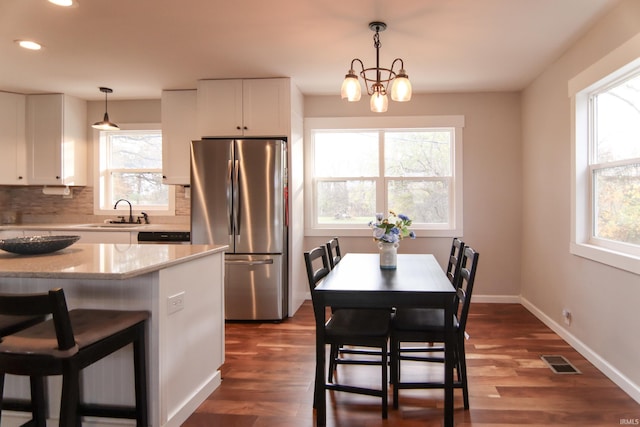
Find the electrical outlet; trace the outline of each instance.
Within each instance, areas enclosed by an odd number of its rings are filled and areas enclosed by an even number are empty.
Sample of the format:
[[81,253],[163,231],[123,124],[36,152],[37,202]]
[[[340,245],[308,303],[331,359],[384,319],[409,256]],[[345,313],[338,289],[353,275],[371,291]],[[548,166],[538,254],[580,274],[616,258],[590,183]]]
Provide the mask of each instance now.
[[184,291],[177,294],[167,297],[167,307],[168,315],[184,309],[184,301],[185,293]]
[[565,309],[562,310],[562,316],[566,325],[570,325],[572,320],[572,316],[571,311],[565,308]]

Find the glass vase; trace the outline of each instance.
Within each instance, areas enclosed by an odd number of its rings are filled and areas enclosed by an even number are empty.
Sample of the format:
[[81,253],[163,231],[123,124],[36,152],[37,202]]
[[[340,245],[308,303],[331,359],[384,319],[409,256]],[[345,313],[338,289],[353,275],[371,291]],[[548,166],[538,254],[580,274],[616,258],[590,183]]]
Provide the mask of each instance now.
[[397,269],[397,248],[399,247],[399,243],[379,242],[378,245],[380,253],[380,269]]

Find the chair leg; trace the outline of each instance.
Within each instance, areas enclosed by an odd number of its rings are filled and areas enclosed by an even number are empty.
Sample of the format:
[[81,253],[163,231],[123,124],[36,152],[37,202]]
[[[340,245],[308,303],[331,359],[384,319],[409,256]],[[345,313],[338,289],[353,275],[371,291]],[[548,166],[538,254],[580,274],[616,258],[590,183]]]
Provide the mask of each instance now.
[[2,407],[2,403],[4,400],[4,394],[3,396],[4,388],[5,373],[0,373],[0,420],[1,418]]
[[46,427],[47,411],[47,403],[45,389],[45,377],[33,376],[30,379],[31,399],[32,415],[33,425],[36,427]]
[[145,338],[145,325],[144,323],[138,326],[139,331],[137,339],[133,342],[134,352],[135,388],[136,412],[136,423],[137,427],[148,427],[148,407],[147,386],[146,363]]
[[388,360],[388,352],[386,343],[385,341],[385,345],[381,347],[382,367],[382,379],[381,383],[382,387],[382,418],[387,420],[388,416]]
[[333,381],[333,374],[336,368],[336,360],[339,356],[339,352],[340,346],[336,344],[332,344],[330,347],[330,353],[327,380],[327,382],[332,383]]
[[63,376],[62,391],[60,407],[60,414],[59,427],[77,427],[79,420],[78,412],[79,394],[79,385],[80,377],[78,367],[73,363],[67,363],[63,370]]
[[393,387],[393,405],[394,409],[398,409],[399,405],[399,393],[398,384],[400,381],[400,342],[393,339],[391,341],[391,380]]
[[459,374],[461,382],[463,395],[464,406],[465,410],[469,410],[469,402],[468,385],[467,378],[466,359],[466,355],[464,341],[464,334],[461,334],[458,340],[457,346],[458,364]]

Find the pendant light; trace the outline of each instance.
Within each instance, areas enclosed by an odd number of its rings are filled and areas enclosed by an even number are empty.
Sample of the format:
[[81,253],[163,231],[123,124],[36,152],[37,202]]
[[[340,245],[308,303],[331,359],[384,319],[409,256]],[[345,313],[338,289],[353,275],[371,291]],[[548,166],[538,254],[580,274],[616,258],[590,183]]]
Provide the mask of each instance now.
[[[381,45],[379,33],[385,30],[388,26],[383,22],[374,21],[369,24],[369,28],[375,32],[373,39],[376,52],[376,67],[365,68],[362,61],[357,58],[353,59],[349,70],[345,77],[341,89],[341,97],[350,102],[355,102],[360,100],[361,96],[361,86],[354,68],[354,64],[358,62],[361,68],[360,75],[364,81],[369,96],[371,96],[370,105],[371,111],[376,112],[386,112],[388,107],[388,85],[392,81],[391,94],[392,100],[399,102],[409,101],[411,99],[412,91],[408,76],[404,68],[403,60],[397,57],[392,63],[391,68],[384,68],[379,66],[379,52]],[[393,70],[398,62],[400,64],[397,72]]]
[[101,130],[119,130],[119,128],[116,124],[111,122],[109,119],[107,108],[107,94],[113,92],[113,90],[109,88],[104,87],[100,87],[99,90],[105,94],[105,112],[103,120],[99,122],[94,123],[92,126],[93,128]]

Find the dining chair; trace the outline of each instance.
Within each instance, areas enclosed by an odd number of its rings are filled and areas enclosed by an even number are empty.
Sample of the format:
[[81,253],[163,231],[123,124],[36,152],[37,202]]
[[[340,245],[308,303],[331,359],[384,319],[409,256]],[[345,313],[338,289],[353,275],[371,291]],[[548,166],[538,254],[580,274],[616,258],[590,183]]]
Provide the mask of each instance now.
[[[459,274],[463,259],[463,254],[465,246],[464,242],[460,238],[454,237],[450,248],[446,272],[447,277],[453,286],[457,288],[459,281]],[[433,352],[433,342],[428,342],[420,346],[415,345],[411,347],[403,347],[403,353],[413,353],[417,354],[422,353],[429,353]],[[431,311],[443,311],[443,309],[435,308],[424,308],[422,309],[410,309],[413,313],[420,312],[424,315],[439,315],[438,313],[434,314],[430,314]],[[396,370],[391,369],[391,378],[392,384],[395,380]],[[414,357],[423,360],[423,358],[416,356]]]
[[[0,385],[4,385],[5,374],[35,377],[62,375],[62,389],[59,422],[59,427],[77,427],[82,425],[82,416],[91,416],[135,419],[137,427],[148,427],[146,360],[145,348],[146,334],[146,322],[150,314],[146,311],[129,311],[86,309],[68,310],[63,290],[58,288],[45,293],[27,294],[0,294],[0,314],[11,315],[51,315],[50,319],[3,337],[0,343]],[[80,383],[82,370],[129,344],[133,344],[133,357],[135,392],[135,408],[86,403],[81,401]],[[3,396],[3,386],[0,390],[0,402]]]
[[[381,367],[381,378],[380,389],[373,389],[360,386],[340,384],[331,380],[317,379],[323,382],[323,391],[328,390],[342,391],[379,397],[382,399],[382,418],[387,419],[388,393],[388,341],[390,330],[391,313],[387,310],[381,309],[357,309],[341,308],[332,312],[330,318],[324,323],[324,344],[332,347],[351,346],[372,348],[376,357],[364,359],[356,358],[341,361],[342,364],[377,365]],[[323,312],[325,307],[321,306],[316,296],[315,288],[331,271],[325,246],[319,246],[304,254],[304,256],[312,301],[314,308],[314,313]]]
[[339,242],[338,237],[334,237],[326,243],[327,251],[330,267],[332,269],[339,263],[342,257]]
[[446,272],[447,276],[452,284],[456,287],[464,249],[465,245],[463,241],[456,237],[454,237],[452,241],[448,263]]
[[[444,362],[444,346],[419,347],[421,354],[417,354],[415,348],[408,348],[402,347],[402,343],[445,343],[444,316],[444,310],[438,309],[428,309],[412,308],[397,311],[393,319],[391,335],[391,379],[393,386],[393,407],[398,409],[399,399],[399,389],[444,388],[444,382],[413,382],[403,381],[401,377],[401,360],[407,360],[425,362]],[[462,252],[458,286],[456,292],[456,314],[454,320],[455,346],[454,351],[457,379],[454,383],[454,388],[462,388],[464,405],[465,410],[469,408],[468,385],[466,367],[465,338],[465,331],[478,262],[479,254],[473,248],[465,246]],[[432,355],[434,352],[441,355]]]
[[[341,357],[345,355],[355,355],[380,356],[380,352],[376,350],[368,348],[360,348],[352,346],[344,346],[332,345],[330,350],[329,359],[329,364],[327,378],[327,382],[332,382],[334,372],[339,364],[352,364],[352,359]],[[327,252],[330,268],[333,270],[342,258],[338,237],[334,237],[326,243]]]

